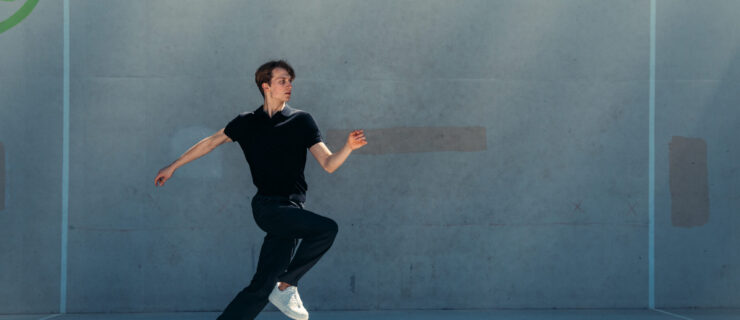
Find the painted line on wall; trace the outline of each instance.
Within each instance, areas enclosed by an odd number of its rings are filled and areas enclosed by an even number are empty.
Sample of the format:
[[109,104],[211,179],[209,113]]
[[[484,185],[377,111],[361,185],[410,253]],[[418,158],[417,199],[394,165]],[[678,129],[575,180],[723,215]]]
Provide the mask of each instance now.
[[63,5],[64,9],[63,28],[64,47],[63,52],[63,147],[62,174],[62,193],[61,254],[60,298],[60,304],[59,311],[62,315],[66,313],[67,297],[67,256],[68,234],[69,178],[69,97],[70,86],[69,65],[70,58],[69,29],[69,0],[64,0]]
[[656,22],[656,0],[651,0],[650,5],[650,53],[649,106],[649,246],[649,285],[649,309],[655,309],[655,202],[655,126],[655,80]]
[[[20,9],[7,19],[0,22],[0,34],[15,26],[27,17],[33,10],[36,6],[39,0],[27,0]],[[6,1],[14,1],[12,0],[3,0]]]
[[[401,127],[363,130],[368,141],[367,145],[360,149],[353,151],[353,153],[366,154],[374,154],[411,153],[449,151],[467,152],[487,150],[485,127],[473,126],[471,127]],[[335,149],[341,148],[345,143],[349,134],[352,130],[347,129],[343,130],[327,130],[326,143]]]
[[693,320],[693,319],[683,316],[669,312],[663,310],[657,309],[652,309],[654,310],[658,312],[659,312],[675,317],[686,320]]

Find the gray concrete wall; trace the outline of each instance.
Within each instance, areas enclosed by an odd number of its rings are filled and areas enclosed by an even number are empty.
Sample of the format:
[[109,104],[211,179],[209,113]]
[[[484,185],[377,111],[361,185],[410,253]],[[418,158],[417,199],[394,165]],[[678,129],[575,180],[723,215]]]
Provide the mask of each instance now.
[[[59,309],[60,281],[60,258],[62,163],[62,103],[63,99],[62,76],[62,2],[44,1],[24,21],[0,35],[0,138],[4,151],[4,181],[0,181],[4,186],[4,203],[0,216],[0,313],[36,313],[53,312]],[[21,3],[1,2],[0,7],[0,20],[4,20],[21,7]]]
[[[740,254],[735,245],[740,242],[738,209],[740,205],[740,143],[737,138],[740,95],[737,89],[740,78],[740,37],[737,20],[733,12],[740,10],[738,1],[712,1],[710,7],[699,1],[672,1],[657,12],[657,34],[656,95],[656,286],[659,304],[666,307],[685,306],[710,307],[738,306],[740,291]],[[702,139],[706,149],[706,171],[704,180],[698,178],[689,185],[672,187],[668,184],[672,177],[691,176],[703,170],[697,165],[671,170],[669,144],[675,137]],[[702,214],[701,203],[708,201],[708,217],[701,223],[694,223],[687,226],[677,226],[673,218],[679,199],[671,195],[682,188],[691,192],[685,194],[692,202],[683,201],[685,206],[694,206],[693,214]],[[702,159],[688,154],[678,156],[693,160],[698,164]],[[708,199],[702,199],[702,188],[708,189]]]
[[[482,140],[484,147],[462,152],[432,144],[436,151],[398,145],[385,151],[353,154],[343,168],[329,176],[309,157],[306,174],[309,185],[308,209],[336,219],[341,229],[334,247],[301,282],[302,297],[309,309],[509,308],[641,308],[648,303],[648,130],[650,1],[269,1],[107,1],[71,0],[70,33],[71,58],[68,312],[129,312],[221,310],[251,279],[263,234],[253,222],[249,203],[255,189],[238,145],[228,144],[178,170],[164,188],[153,187],[154,174],[197,141],[221,128],[238,113],[255,109],[262,102],[253,82],[254,69],[271,58],[287,58],[297,70],[292,106],[311,112],[324,133],[366,127],[370,143],[394,144],[393,133],[411,132],[409,139],[424,143],[423,132],[447,132],[440,128],[482,128],[484,134],[457,138]],[[658,306],[738,307],[739,255],[732,253],[736,171],[732,162],[738,145],[731,140],[737,112],[735,48],[739,42],[733,15],[740,3],[659,1],[656,124],[656,277]],[[14,240],[2,244],[0,298],[0,312],[46,312],[58,307],[60,266],[62,10],[60,1],[42,1],[29,18],[0,36],[0,46],[11,53],[0,57],[1,80],[0,141],[5,146],[8,196],[0,217],[2,232]],[[705,139],[707,147],[709,222],[692,228],[672,225],[668,145],[673,135]]]

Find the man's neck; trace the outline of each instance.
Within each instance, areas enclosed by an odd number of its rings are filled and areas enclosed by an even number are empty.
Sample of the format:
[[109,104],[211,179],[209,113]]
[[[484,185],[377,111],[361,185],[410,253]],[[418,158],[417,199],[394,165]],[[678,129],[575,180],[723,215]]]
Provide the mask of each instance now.
[[265,99],[265,103],[262,107],[269,117],[272,118],[272,116],[281,111],[285,108],[285,101],[272,101],[269,99]]
[[269,99],[265,99],[265,101],[263,107],[265,113],[267,113],[270,118],[275,114],[283,110],[286,104],[286,102],[272,101],[267,100]]

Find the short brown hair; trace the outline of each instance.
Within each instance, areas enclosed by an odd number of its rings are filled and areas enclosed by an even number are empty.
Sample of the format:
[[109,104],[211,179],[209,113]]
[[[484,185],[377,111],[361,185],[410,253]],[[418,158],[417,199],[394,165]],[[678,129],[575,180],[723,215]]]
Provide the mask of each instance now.
[[264,93],[263,89],[261,85],[264,83],[268,83],[269,84],[272,78],[272,71],[276,68],[283,68],[288,72],[291,77],[291,81],[295,78],[295,74],[293,68],[284,60],[274,60],[266,63],[259,67],[255,73],[255,81],[264,99]]

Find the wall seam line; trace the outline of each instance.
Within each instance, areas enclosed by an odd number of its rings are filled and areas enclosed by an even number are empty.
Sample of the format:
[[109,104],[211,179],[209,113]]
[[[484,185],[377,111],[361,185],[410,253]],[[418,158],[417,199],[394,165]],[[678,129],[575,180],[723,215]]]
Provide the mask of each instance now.
[[656,48],[655,44],[656,32],[656,0],[651,0],[650,5],[650,68],[649,91],[649,245],[649,282],[648,286],[649,292],[649,300],[648,302],[649,308],[655,310],[655,202],[655,106],[655,54]]
[[61,314],[66,314],[67,290],[67,256],[68,232],[69,182],[69,97],[70,78],[69,73],[70,48],[69,43],[69,0],[64,0],[63,5],[63,40],[64,44],[63,53],[63,143],[62,178],[62,214],[61,237],[61,265],[60,288],[60,305],[59,309]]

